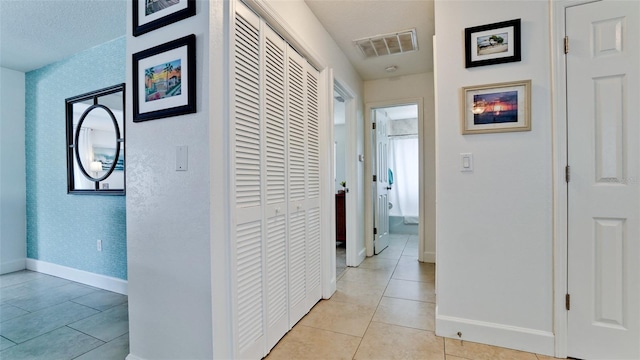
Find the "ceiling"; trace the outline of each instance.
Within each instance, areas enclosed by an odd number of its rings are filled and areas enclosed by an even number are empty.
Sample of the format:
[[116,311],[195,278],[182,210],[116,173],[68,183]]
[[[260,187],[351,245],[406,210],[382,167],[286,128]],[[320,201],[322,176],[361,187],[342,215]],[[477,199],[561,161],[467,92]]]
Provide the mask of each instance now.
[[[404,75],[428,72],[433,70],[433,59],[432,40],[434,33],[434,0],[305,0],[306,3],[349,59],[364,81]],[[354,44],[354,40],[381,34],[392,33],[408,30],[413,28],[417,30],[418,50],[414,52],[366,59],[362,53]],[[386,72],[385,68],[396,65],[398,70],[390,73]]]
[[126,7],[131,1],[123,0],[0,0],[0,66],[23,72],[27,72],[58,61],[82,51],[125,35],[126,29]]
[[[433,0],[304,0],[350,60],[363,80],[370,80],[433,71],[432,37],[434,32]],[[0,66],[24,72],[30,71],[63,59],[81,51],[125,35],[126,27],[126,8],[131,2],[126,0],[0,0]],[[417,30],[418,51],[367,59],[354,44],[353,40],[386,33],[412,29]],[[397,66],[397,71],[390,73],[386,72],[385,68],[392,65]]]

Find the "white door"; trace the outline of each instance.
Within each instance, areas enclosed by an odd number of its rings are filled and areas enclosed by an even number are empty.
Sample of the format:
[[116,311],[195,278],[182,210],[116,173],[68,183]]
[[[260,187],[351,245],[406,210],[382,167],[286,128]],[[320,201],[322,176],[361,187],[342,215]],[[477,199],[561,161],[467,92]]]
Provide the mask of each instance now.
[[566,13],[566,29],[569,40],[569,52],[566,57],[567,63],[568,161],[570,168],[570,180],[568,184],[568,291],[570,295],[570,309],[568,313],[568,356],[586,359],[640,359],[640,175],[639,170],[640,140],[639,113],[636,107],[640,104],[639,79],[639,27],[640,1],[603,1],[567,8]]
[[378,254],[389,245],[389,209],[388,190],[390,190],[388,175],[388,132],[387,128],[388,124],[388,117],[385,111],[381,110],[374,110],[374,118],[375,130],[373,131],[375,140],[376,148],[374,152],[375,156],[375,175],[376,179],[374,187],[376,191],[375,192],[374,231],[374,254]]

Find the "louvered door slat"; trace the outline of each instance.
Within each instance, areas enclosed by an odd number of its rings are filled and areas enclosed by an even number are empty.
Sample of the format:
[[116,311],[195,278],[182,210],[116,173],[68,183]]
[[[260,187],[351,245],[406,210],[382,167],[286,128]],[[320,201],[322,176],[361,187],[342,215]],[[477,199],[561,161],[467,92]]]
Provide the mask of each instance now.
[[305,179],[306,175],[305,136],[305,73],[302,59],[295,51],[291,50],[288,53],[288,82],[287,86],[288,106],[288,140],[289,162],[289,201],[300,201],[305,199],[306,186]]
[[259,56],[260,46],[258,29],[249,21],[240,15],[236,16],[235,47],[235,137],[235,178],[236,184],[235,195],[236,207],[243,208],[261,206],[261,151],[260,147],[261,139],[260,119]]
[[260,221],[239,225],[236,232],[237,244],[236,256],[237,266],[238,333],[239,347],[241,351],[251,345],[263,335],[262,292],[262,263],[261,259],[262,225]]
[[285,55],[282,40],[279,44],[267,37],[265,43],[265,64],[268,70],[265,79],[266,137],[266,169],[267,173],[266,196],[267,204],[285,203],[286,172],[285,125]]
[[318,78],[317,71],[308,65],[307,78],[307,143],[307,172],[308,176],[307,189],[309,198],[318,198],[320,195],[320,132],[318,98]]
[[[289,266],[290,306],[294,307],[304,301],[306,296],[306,219],[305,212],[301,211],[290,215],[289,224]],[[294,323],[298,320],[297,318]]]
[[234,85],[232,131],[232,147],[234,195],[232,199],[235,210],[235,219],[233,248],[235,272],[236,349],[239,357],[258,357],[264,354],[265,324],[265,311],[264,307],[265,295],[263,284],[265,263],[263,258],[265,233],[261,210],[262,200],[262,174],[261,151],[262,137],[261,133],[260,76],[259,60],[260,42],[257,17],[250,13],[236,14],[234,32]]

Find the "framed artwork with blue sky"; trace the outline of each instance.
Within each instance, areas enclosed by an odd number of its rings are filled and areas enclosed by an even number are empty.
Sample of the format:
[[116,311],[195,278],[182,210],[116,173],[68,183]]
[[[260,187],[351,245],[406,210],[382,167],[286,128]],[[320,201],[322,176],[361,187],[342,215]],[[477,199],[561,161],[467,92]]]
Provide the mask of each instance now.
[[175,116],[196,112],[196,64],[195,35],[191,35],[133,54],[133,121],[138,122]]

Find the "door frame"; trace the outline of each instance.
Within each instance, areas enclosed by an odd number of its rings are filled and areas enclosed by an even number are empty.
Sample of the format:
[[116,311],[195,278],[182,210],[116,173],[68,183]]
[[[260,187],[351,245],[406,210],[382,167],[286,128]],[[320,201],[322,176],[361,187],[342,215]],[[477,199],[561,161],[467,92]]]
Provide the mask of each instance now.
[[554,229],[553,252],[553,292],[553,325],[555,340],[555,357],[567,358],[568,340],[568,313],[565,306],[565,296],[568,291],[568,186],[565,179],[565,168],[567,164],[568,129],[567,104],[566,92],[567,88],[566,60],[564,52],[564,41],[566,25],[566,9],[572,7],[601,1],[603,0],[555,0],[551,9],[551,16],[552,26],[551,37],[552,69],[551,73],[552,91],[552,109],[554,121],[553,132],[553,210]]
[[373,222],[374,210],[372,179],[375,166],[372,162],[373,157],[372,150],[372,111],[381,108],[406,105],[417,105],[418,109],[418,130],[419,152],[418,156],[419,176],[419,204],[418,261],[423,262],[428,261],[425,259],[426,235],[425,229],[426,215],[425,186],[424,179],[426,179],[425,173],[424,158],[425,139],[424,130],[424,98],[405,98],[401,99],[372,102],[365,103],[365,129],[364,133],[365,141],[365,178],[364,182],[365,198],[365,228],[364,232],[366,249],[366,256],[374,256],[374,251],[373,246],[374,238],[372,230],[374,226]]
[[[358,178],[358,146],[357,105],[355,99],[355,93],[342,81],[334,76],[332,89],[339,93],[344,98],[345,118],[345,127],[346,131],[345,138],[345,153],[347,160],[345,163],[345,180],[348,185],[349,195],[345,196],[346,238],[350,240],[346,242],[346,266],[358,266],[364,258],[364,252],[357,247],[361,243],[358,231],[360,221],[356,215],[361,192],[362,185]],[[332,131],[331,139],[331,143],[335,143],[335,135]],[[335,231],[332,236],[335,249]],[[333,193],[337,192],[334,183]],[[335,213],[335,205],[331,210]],[[336,110],[332,109],[332,114]],[[332,178],[336,178],[334,173]],[[331,159],[335,159],[332,155]]]

